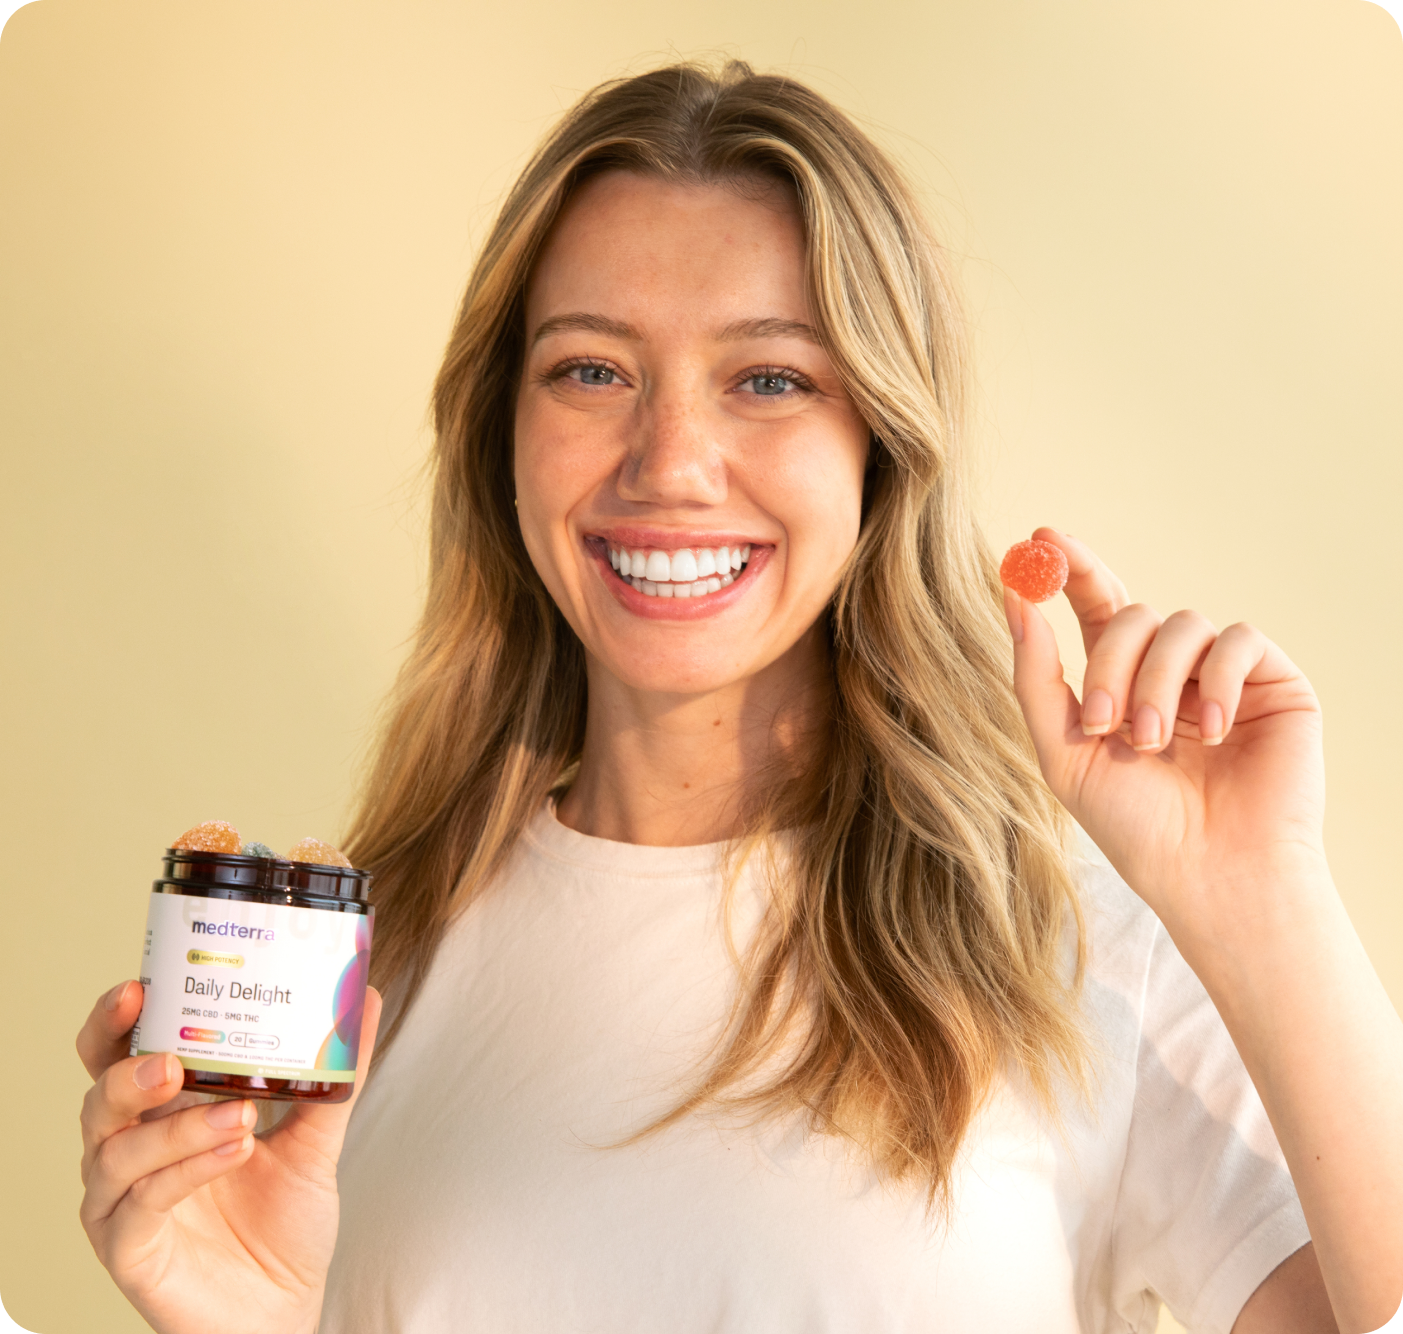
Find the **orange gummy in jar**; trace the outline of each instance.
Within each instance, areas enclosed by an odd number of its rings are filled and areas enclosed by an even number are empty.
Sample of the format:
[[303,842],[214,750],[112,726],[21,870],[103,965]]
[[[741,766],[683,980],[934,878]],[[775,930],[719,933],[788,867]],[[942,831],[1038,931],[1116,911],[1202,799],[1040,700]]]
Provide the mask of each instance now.
[[295,844],[286,854],[286,860],[299,863],[350,867],[351,863],[337,848],[321,840],[313,838],[304,838]]
[[1066,554],[1055,544],[1037,539],[1029,539],[1014,544],[1004,556],[999,573],[1003,584],[1029,601],[1037,603],[1046,601],[1061,591],[1067,581],[1069,570]]
[[242,844],[238,830],[227,821],[205,821],[185,832],[170,847],[181,850],[230,854],[239,854]]

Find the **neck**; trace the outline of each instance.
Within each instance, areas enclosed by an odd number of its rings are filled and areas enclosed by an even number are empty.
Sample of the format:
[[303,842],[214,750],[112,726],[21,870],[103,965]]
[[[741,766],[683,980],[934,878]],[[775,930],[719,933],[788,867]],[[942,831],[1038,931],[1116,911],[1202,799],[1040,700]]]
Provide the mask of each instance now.
[[588,661],[589,700],[584,744],[578,776],[557,807],[561,822],[583,834],[629,843],[662,846],[688,846],[730,839],[743,832],[746,813],[764,788],[799,770],[819,753],[832,690],[821,626],[815,626],[784,656],[754,676],[699,694],[662,694],[630,688],[592,658]]

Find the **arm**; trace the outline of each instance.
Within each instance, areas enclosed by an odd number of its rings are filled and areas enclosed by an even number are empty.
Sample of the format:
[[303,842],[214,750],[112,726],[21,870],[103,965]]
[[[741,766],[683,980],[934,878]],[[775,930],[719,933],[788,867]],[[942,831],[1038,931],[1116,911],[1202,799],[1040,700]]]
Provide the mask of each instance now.
[[1054,792],[1158,916],[1212,997],[1260,1094],[1296,1184],[1335,1319],[1346,1334],[1377,1330],[1393,1316],[1403,1294],[1403,1029],[1336,895],[1323,852],[1323,765],[1319,705],[1300,671],[1255,628],[1238,624],[1221,633],[1193,612],[1162,619],[1147,606],[1130,604],[1122,585],[1082,543],[1045,528],[1036,535],[1063,547],[1071,570],[1066,592],[1081,622],[1088,658],[1082,702],[1066,686],[1052,631],[1035,607],[1010,594],[1006,605],[1015,645],[1015,684],[1045,777]]
[[1260,1094],[1289,1165],[1313,1239],[1318,1266],[1341,1330],[1349,1334],[1380,1329],[1398,1310],[1403,1289],[1403,1031],[1323,867],[1317,875],[1280,876],[1259,892],[1272,903],[1251,943],[1203,945],[1190,961],[1214,1000]]
[[1232,1334],[1338,1334],[1338,1326],[1333,1315],[1312,1244],[1307,1244],[1277,1267],[1262,1283],[1243,1308],[1233,1326]]

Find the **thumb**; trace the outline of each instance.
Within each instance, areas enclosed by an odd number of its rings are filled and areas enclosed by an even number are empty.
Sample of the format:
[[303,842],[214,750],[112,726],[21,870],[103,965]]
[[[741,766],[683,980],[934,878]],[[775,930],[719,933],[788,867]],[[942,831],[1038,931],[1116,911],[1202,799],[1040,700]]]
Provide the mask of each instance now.
[[1065,679],[1054,631],[1035,605],[1007,588],[1004,592],[1005,610],[1013,640],[1015,692],[1033,740],[1043,774],[1056,793],[1061,796],[1056,778],[1064,772],[1071,747],[1084,741],[1080,726],[1080,704]]

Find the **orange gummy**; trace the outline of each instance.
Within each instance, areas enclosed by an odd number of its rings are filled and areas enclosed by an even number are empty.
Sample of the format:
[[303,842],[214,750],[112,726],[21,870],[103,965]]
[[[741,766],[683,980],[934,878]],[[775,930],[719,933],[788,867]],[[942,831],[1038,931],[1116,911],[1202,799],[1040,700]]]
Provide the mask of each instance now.
[[190,829],[170,846],[174,849],[215,853],[238,854],[242,845],[241,838],[237,829],[226,821],[206,821]]
[[332,865],[346,867],[350,867],[351,863],[337,848],[323,841],[313,838],[304,838],[295,844],[286,854],[286,860],[308,864]]
[[1000,579],[1003,584],[1029,601],[1038,603],[1048,600],[1061,591],[1067,581],[1069,570],[1065,553],[1053,543],[1036,539],[1029,539],[1014,544],[1005,555],[1000,567]]

